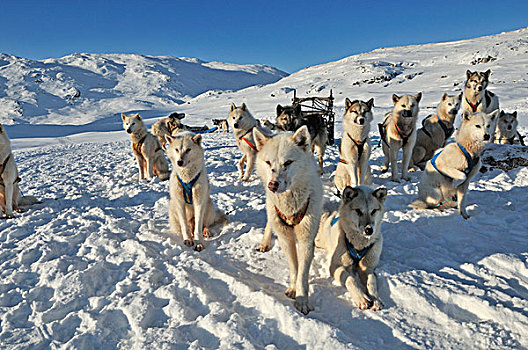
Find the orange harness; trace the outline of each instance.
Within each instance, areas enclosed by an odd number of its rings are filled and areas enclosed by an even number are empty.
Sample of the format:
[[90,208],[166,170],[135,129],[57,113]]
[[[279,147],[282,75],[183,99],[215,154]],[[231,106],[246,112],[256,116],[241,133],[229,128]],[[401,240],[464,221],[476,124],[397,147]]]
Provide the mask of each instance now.
[[279,218],[285,226],[293,227],[299,224],[303,219],[307,211],[310,200],[310,198],[308,198],[307,202],[301,210],[295,214],[291,216],[287,216],[280,212],[278,208],[274,206],[276,213]]
[[[4,172],[6,168],[7,163],[11,157],[13,155],[10,153],[3,162],[0,166],[0,185],[4,186],[4,182],[1,176]],[[13,183],[14,184],[15,184],[21,181],[21,177],[17,177]]]
[[242,137],[238,139],[237,143],[240,147],[240,144],[241,140],[245,141],[250,147],[251,148],[256,152],[258,152],[258,150],[255,145],[254,145],[244,136],[242,136]]

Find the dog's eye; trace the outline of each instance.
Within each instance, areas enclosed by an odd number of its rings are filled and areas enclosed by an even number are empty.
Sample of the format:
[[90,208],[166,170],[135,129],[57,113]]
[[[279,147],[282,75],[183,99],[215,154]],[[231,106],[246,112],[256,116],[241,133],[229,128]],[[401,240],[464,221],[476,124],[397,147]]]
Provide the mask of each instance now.
[[290,165],[294,162],[293,160],[289,160],[284,163],[284,167],[288,167]]
[[414,108],[416,106],[413,104],[411,104],[410,108]]
[[478,127],[480,130],[481,126],[479,125],[475,125],[477,129]]
[[489,125],[488,123],[487,128],[490,128],[490,124]]
[[185,154],[186,153],[190,152],[190,148],[188,148],[185,150]]
[[448,103],[448,106],[452,106],[452,103]]
[[357,209],[355,210],[358,216],[362,216],[363,214],[363,212],[359,209]]
[[269,161],[265,161],[266,164],[271,167],[271,162]]
[[373,209],[371,212],[371,215],[375,215],[375,214],[377,211],[377,209]]
[[402,108],[406,108],[406,105],[404,104],[403,103]]

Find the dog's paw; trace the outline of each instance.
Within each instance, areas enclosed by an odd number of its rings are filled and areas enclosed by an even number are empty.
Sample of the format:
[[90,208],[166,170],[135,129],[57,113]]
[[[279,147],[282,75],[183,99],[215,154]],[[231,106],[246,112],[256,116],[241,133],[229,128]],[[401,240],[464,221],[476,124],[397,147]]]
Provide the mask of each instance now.
[[305,315],[307,315],[309,312],[314,310],[314,307],[309,303],[308,298],[309,297],[303,296],[296,298],[296,299],[294,303],[295,308],[299,311]]
[[466,220],[470,218],[470,215],[465,211],[461,211],[460,214],[465,220],[466,218]]
[[194,244],[193,240],[191,239],[186,239],[185,241],[184,239],[184,244],[189,247],[193,246]]
[[26,210],[22,208],[18,208],[14,210],[18,213],[24,213]]
[[354,301],[358,308],[362,310],[366,310],[370,308],[372,305],[372,300],[365,294],[363,294],[356,298],[354,298]]
[[384,305],[379,299],[375,299],[372,303],[372,305],[370,309],[374,311],[379,311],[383,309]]
[[271,250],[271,245],[264,244],[260,243],[262,244],[259,244],[256,248],[257,251],[262,252],[263,252],[263,253]]
[[285,294],[288,298],[295,299],[296,297],[296,289],[294,288],[288,288],[285,292]]
[[250,176],[245,176],[243,177],[242,177],[241,181],[247,182],[248,180],[249,182]]
[[206,238],[210,238],[212,235],[209,229],[204,227],[203,230],[203,237]]
[[198,252],[202,251],[205,248],[204,245],[205,244],[199,243],[194,247],[194,250]]

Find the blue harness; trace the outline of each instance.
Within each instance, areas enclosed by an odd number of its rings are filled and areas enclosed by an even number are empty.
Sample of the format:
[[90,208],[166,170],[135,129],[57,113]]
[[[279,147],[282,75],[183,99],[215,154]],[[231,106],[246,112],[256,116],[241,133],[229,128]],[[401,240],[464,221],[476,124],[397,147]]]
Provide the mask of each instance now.
[[[479,157],[473,158],[465,148],[459,143],[457,143],[458,149],[462,152],[466,159],[468,165],[466,169],[462,171],[467,175],[471,172],[478,163],[480,159]],[[436,160],[438,156],[439,156],[441,152],[436,153],[431,160],[431,163],[435,170],[444,176],[450,179],[450,180],[454,180],[452,178],[443,172],[439,170],[439,169],[436,164]]]
[[[358,251],[347,238],[345,233],[345,241],[347,249],[350,254],[350,255],[353,260],[355,265],[358,265],[360,261],[368,252],[372,247],[375,243],[372,243],[366,247],[361,250]],[[339,218],[340,217],[335,217],[331,222],[331,226],[333,226],[338,222]]]
[[192,193],[192,189],[194,185],[197,181],[201,174],[201,172],[200,172],[188,183],[183,182],[181,178],[176,174],[176,177],[180,184],[183,190],[183,194],[184,198],[186,204],[193,204]]

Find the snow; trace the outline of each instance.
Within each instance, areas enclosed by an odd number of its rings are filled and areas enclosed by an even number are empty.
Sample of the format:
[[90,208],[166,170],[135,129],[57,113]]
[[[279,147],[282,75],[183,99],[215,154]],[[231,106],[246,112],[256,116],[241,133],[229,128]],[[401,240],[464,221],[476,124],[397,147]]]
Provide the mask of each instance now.
[[[391,107],[391,94],[424,92],[420,118],[432,113],[443,92],[454,93],[461,90],[466,70],[492,70],[490,89],[499,95],[502,109],[519,111],[521,132],[526,133],[528,109],[528,72],[528,48],[527,29],[464,41],[383,49],[308,68],[270,84],[238,89],[226,79],[227,90],[193,87],[198,93],[181,105],[153,103],[149,108],[146,102],[165,97],[168,90],[146,91],[145,81],[115,70],[125,58],[109,55],[69,56],[59,65],[64,72],[80,66],[96,84],[99,74],[114,74],[109,80],[120,86],[119,93],[106,86],[83,107],[45,107],[24,108],[24,115],[5,128],[11,137],[24,191],[45,201],[13,219],[0,221],[0,344],[7,348],[294,348],[298,347],[338,349],[421,348],[528,348],[528,252],[526,223],[528,170],[525,166],[505,172],[496,168],[478,175],[470,186],[468,212],[472,218],[465,220],[453,210],[443,212],[410,210],[407,206],[415,197],[420,173],[411,173],[411,182],[394,183],[378,171],[383,159],[380,147],[374,150],[371,161],[374,183],[388,187],[387,212],[383,225],[384,247],[378,269],[380,295],[386,306],[381,312],[356,309],[346,291],[328,276],[328,258],[317,249],[310,276],[310,292],[315,311],[304,317],[283,294],[287,286],[287,263],[275,239],[270,253],[255,252],[265,227],[264,190],[256,175],[247,183],[237,182],[236,163],[241,155],[231,134],[205,134],[206,161],[214,203],[229,214],[230,223],[206,242],[206,249],[197,254],[168,231],[168,182],[136,182],[137,170],[128,139],[116,113],[139,110],[150,124],[172,111],[186,112],[186,124],[201,125],[227,116],[230,102],[245,103],[257,118],[272,118],[277,103],[288,104],[294,87],[300,95],[325,96],[331,88],[336,98],[336,139],[340,138],[344,98],[375,99],[375,123]],[[338,157],[337,147],[330,147],[325,158],[325,200],[332,200],[332,176]],[[16,69],[21,75],[18,85],[4,85],[2,102],[20,92],[28,93],[28,101],[44,97],[41,91],[36,94],[23,83],[23,68]],[[491,55],[498,60],[472,66],[470,62]],[[126,67],[140,65],[151,58],[133,57]],[[232,65],[210,62],[211,69],[231,70]],[[0,76],[7,75],[4,62],[12,59],[4,55],[0,60]],[[197,59],[180,59],[188,64],[205,65]],[[104,61],[108,73],[96,73]],[[130,97],[143,94],[142,103]],[[56,65],[57,59],[40,63]]]

